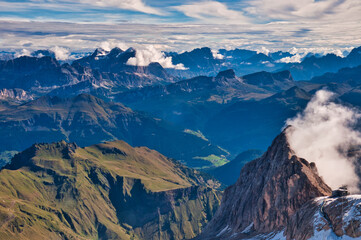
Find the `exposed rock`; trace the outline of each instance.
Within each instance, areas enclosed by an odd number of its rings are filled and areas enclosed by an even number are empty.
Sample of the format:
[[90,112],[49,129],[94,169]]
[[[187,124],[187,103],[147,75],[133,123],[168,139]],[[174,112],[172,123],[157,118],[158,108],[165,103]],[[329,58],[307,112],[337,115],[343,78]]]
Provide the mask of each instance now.
[[321,235],[323,238],[334,235],[338,237],[348,236],[354,238],[361,238],[361,195],[354,195],[350,196],[334,198],[330,197],[321,197],[307,203],[293,216],[286,229],[285,234],[288,239],[306,240],[307,239],[320,239]]
[[217,74],[216,78],[223,78],[221,77],[228,78],[236,78],[236,75],[233,69],[229,69],[229,70],[222,71]]
[[33,100],[34,98],[31,94],[27,92],[22,89],[9,89],[3,88],[5,89],[0,89],[0,99],[6,100],[25,101]]
[[199,239],[244,239],[257,235],[270,233],[280,231],[286,227],[292,217],[304,204],[313,199],[320,196],[326,196],[331,194],[331,190],[318,175],[316,167],[305,160],[294,155],[294,152],[290,148],[286,135],[287,128],[276,138],[263,156],[245,165],[236,184],[226,189],[224,195],[221,207],[216,214]]

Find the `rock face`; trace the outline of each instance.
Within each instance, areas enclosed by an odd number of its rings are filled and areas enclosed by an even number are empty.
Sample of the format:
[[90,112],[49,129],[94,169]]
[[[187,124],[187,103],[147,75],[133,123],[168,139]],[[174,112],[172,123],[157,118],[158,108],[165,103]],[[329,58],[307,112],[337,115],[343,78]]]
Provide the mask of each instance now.
[[5,89],[0,89],[0,99],[5,100],[24,101],[26,101],[33,100],[33,96],[27,92],[22,89],[9,89],[3,88]]
[[217,182],[164,156],[153,150],[146,148],[133,148],[123,141],[108,142],[83,148],[63,141],[51,144],[37,144],[16,155],[11,162],[0,171],[0,239],[152,239],[189,239],[195,237],[212,217],[220,204],[220,195],[216,188],[220,186]]
[[293,216],[286,229],[284,234],[287,239],[295,239],[299,240],[314,239],[335,239],[338,237],[344,237],[346,236],[359,239],[361,236],[361,194],[337,198],[325,197],[321,197],[307,203]]
[[266,234],[284,229],[290,221],[291,217],[307,202],[317,197],[331,194],[331,190],[318,175],[316,167],[314,163],[310,163],[303,159],[295,156],[288,143],[286,135],[287,128],[276,138],[263,156],[245,165],[236,184],[226,189],[224,195],[222,203],[220,208],[199,239],[243,239],[262,234]]

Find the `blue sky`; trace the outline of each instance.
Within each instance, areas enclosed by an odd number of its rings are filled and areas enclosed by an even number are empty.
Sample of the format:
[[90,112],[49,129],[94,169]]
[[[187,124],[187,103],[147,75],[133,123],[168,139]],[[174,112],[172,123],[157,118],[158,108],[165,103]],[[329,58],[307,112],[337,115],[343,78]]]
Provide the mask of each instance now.
[[8,0],[0,2],[0,49],[24,49],[48,48],[58,46],[73,50],[88,50],[103,44],[124,46],[151,45],[160,49],[181,51],[203,46],[209,46],[213,48],[233,48],[237,47],[253,49],[287,50],[293,48],[306,48],[321,51],[335,51],[361,45],[361,0],[236,0],[206,1],[186,0],[182,1],[172,0],[38,0]]

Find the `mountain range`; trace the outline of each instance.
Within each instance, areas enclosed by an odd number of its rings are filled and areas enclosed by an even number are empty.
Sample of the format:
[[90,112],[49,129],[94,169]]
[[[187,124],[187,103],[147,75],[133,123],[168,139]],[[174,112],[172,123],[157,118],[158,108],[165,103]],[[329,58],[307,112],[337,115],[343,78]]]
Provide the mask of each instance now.
[[[212,239],[279,239],[361,238],[360,195],[336,196],[317,170],[323,168],[298,156],[292,148],[287,134],[293,126],[284,128],[286,121],[302,112],[320,89],[328,89],[334,93],[334,101],[358,113],[361,106],[361,48],[354,48],[345,58],[330,54],[323,56],[309,54],[299,62],[285,63],[297,56],[288,52],[275,52],[265,53],[241,49],[215,51],[209,48],[201,48],[182,53],[164,52],[160,55],[172,60],[173,65],[181,64],[182,69],[166,68],[156,61],[144,66],[133,66],[128,62],[139,57],[139,50],[115,48],[109,51],[99,48],[93,52],[80,57],[73,61],[58,61],[54,52],[46,50],[35,51],[29,56],[0,60],[0,239]],[[360,147],[355,143],[350,152],[358,176],[361,160]],[[355,129],[361,129],[360,122],[355,122]]]
[[51,142],[63,140],[75,142],[80,146],[86,146],[104,141],[120,139],[126,141],[133,146],[146,146],[155,149],[168,156],[177,159],[193,167],[199,167],[212,166],[212,162],[202,159],[210,155],[227,157],[228,153],[224,150],[212,144],[207,140],[166,123],[162,120],[151,117],[146,114],[134,111],[119,103],[107,102],[87,94],[82,94],[72,98],[64,98],[44,96],[30,102],[7,105],[3,104],[0,113],[0,129],[1,135],[0,140],[1,144],[0,151],[20,151],[30,146],[35,142]]

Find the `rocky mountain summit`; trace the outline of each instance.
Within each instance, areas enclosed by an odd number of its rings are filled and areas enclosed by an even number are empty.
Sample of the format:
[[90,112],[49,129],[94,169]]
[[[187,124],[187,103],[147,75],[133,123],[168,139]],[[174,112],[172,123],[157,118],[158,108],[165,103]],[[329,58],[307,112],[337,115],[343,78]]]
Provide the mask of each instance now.
[[[225,190],[222,203],[220,208],[199,239],[248,239],[256,236],[262,239],[267,239],[286,229],[286,232],[293,230],[289,227],[295,224],[293,217],[303,206],[317,197],[326,196],[331,195],[331,190],[317,173],[317,169],[314,163],[309,163],[307,160],[297,157],[288,143],[286,134],[287,128],[276,138],[263,156],[245,165],[242,170],[238,182]],[[297,223],[303,225],[299,218]]]

